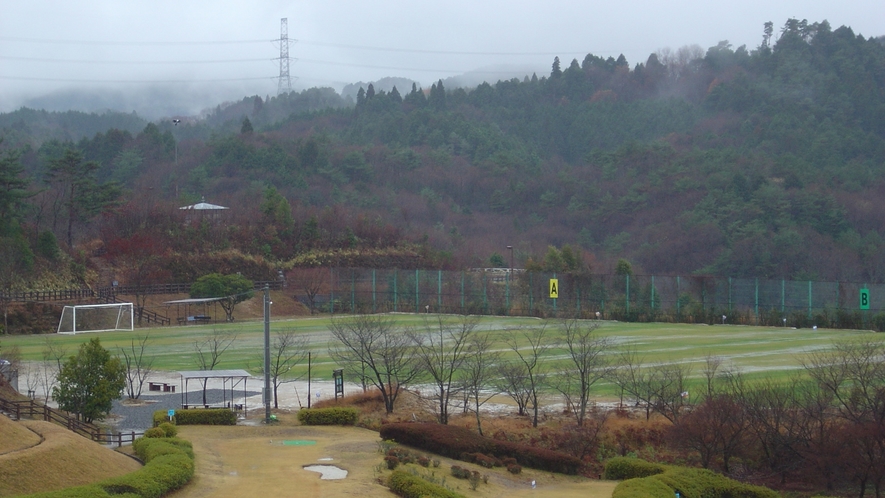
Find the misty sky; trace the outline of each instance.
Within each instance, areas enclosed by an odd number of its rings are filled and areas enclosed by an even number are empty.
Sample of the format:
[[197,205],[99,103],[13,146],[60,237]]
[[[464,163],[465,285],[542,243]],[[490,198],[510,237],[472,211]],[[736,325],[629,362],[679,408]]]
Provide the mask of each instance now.
[[[866,37],[885,35],[885,0],[808,1],[790,0],[746,0],[739,2],[621,0],[609,2],[550,0],[540,2],[491,0],[479,1],[355,1],[351,0],[234,2],[217,0],[93,0],[83,2],[0,0],[0,111],[11,111],[39,96],[71,88],[123,93],[157,87],[214,100],[189,105],[211,105],[249,95],[274,95],[278,89],[280,18],[288,18],[290,69],[294,89],[324,85],[340,90],[344,84],[393,76],[409,77],[426,86],[439,79],[481,68],[508,65],[548,74],[554,55],[559,55],[565,68],[574,57],[580,62],[588,52],[605,57],[624,54],[632,67],[660,49],[696,44],[705,49],[723,40],[753,49],[761,42],[764,21],[773,21],[778,30],[789,17],[828,22],[835,28],[845,24]],[[489,71],[490,83],[511,75]]]

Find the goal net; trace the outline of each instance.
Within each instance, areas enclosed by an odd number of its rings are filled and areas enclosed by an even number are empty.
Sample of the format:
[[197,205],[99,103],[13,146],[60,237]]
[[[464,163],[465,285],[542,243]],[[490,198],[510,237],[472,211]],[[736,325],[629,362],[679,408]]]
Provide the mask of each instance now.
[[133,303],[113,303],[111,304],[79,305],[65,306],[60,319],[57,334],[74,334],[88,332],[98,332],[122,330],[134,330]]

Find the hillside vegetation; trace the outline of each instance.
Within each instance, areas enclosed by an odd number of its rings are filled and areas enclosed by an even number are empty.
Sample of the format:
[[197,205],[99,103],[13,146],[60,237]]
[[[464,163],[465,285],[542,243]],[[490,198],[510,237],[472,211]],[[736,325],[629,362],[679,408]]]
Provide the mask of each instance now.
[[0,454],[0,496],[11,496],[56,490],[94,482],[136,471],[142,467],[137,461],[93,442],[66,429],[48,422],[36,421],[14,422],[0,415],[0,442],[15,437],[23,428],[36,434],[38,443],[27,448]]
[[[4,125],[2,147],[22,153],[15,157],[33,192],[47,180],[48,188],[22,202],[19,239],[39,258],[49,258],[53,240],[84,248],[67,267],[81,270],[76,278],[89,280],[93,254],[117,269],[159,259],[154,280],[188,279],[212,271],[240,270],[252,278],[269,278],[279,266],[336,266],[458,268],[510,264],[507,246],[513,246],[514,265],[558,271],[573,269],[548,248],[568,249],[585,271],[610,272],[619,258],[632,262],[633,272],[879,282],[885,277],[885,45],[882,38],[867,38],[847,28],[790,19],[779,30],[767,22],[758,47],[733,47],[725,41],[705,50],[695,47],[657,53],[640,63],[588,54],[582,61],[553,61],[550,74],[448,90],[440,80],[429,89],[413,87],[378,91],[368,84],[353,102],[323,88],[269,98],[249,97],[193,122],[149,124],[136,134],[108,121],[110,129],[70,143],[23,126]],[[96,188],[78,199],[49,167],[71,147],[80,153]],[[217,218],[184,220],[178,208],[201,200],[231,208]]]

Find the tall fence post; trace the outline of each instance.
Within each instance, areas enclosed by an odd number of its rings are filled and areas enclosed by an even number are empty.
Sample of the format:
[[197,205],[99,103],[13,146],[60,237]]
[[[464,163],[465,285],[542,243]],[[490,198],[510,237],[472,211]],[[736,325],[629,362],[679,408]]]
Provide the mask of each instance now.
[[630,306],[630,275],[625,273],[626,289],[626,298],[625,309],[626,315],[625,320],[629,320]]
[[754,310],[755,320],[757,327],[759,324],[759,295],[758,276],[755,280],[755,293]]
[[464,313],[465,303],[465,275],[463,271],[462,270],[461,274],[460,303],[460,307],[462,315]]
[[812,317],[812,282],[810,279],[808,282],[808,315],[809,321]]
[[329,302],[330,314],[334,315],[334,268],[330,268],[330,290],[329,297],[330,295]]
[[784,317],[785,318],[786,318],[785,313],[785,279],[781,279],[781,310]]

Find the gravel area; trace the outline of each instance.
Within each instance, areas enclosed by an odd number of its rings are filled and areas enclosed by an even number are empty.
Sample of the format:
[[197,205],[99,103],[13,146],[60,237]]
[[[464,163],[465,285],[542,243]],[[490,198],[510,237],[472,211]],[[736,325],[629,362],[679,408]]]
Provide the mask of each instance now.
[[[160,394],[150,393],[143,393],[139,400],[131,401],[125,398],[114,401],[111,416],[107,418],[105,422],[113,426],[117,431],[124,432],[136,431],[141,432],[153,426],[153,413],[158,410],[167,411],[171,409],[180,410],[183,400],[181,393],[166,393]],[[209,388],[206,392],[206,403],[219,405],[225,402],[231,402],[231,392],[222,390]],[[188,393],[188,402],[202,401],[202,395],[200,391],[192,391]],[[232,403],[243,403],[243,390],[234,393],[235,398]],[[247,391],[246,396],[250,398],[257,396],[260,398],[261,392]],[[253,404],[247,403],[247,409],[256,410],[261,407],[260,403]]]

